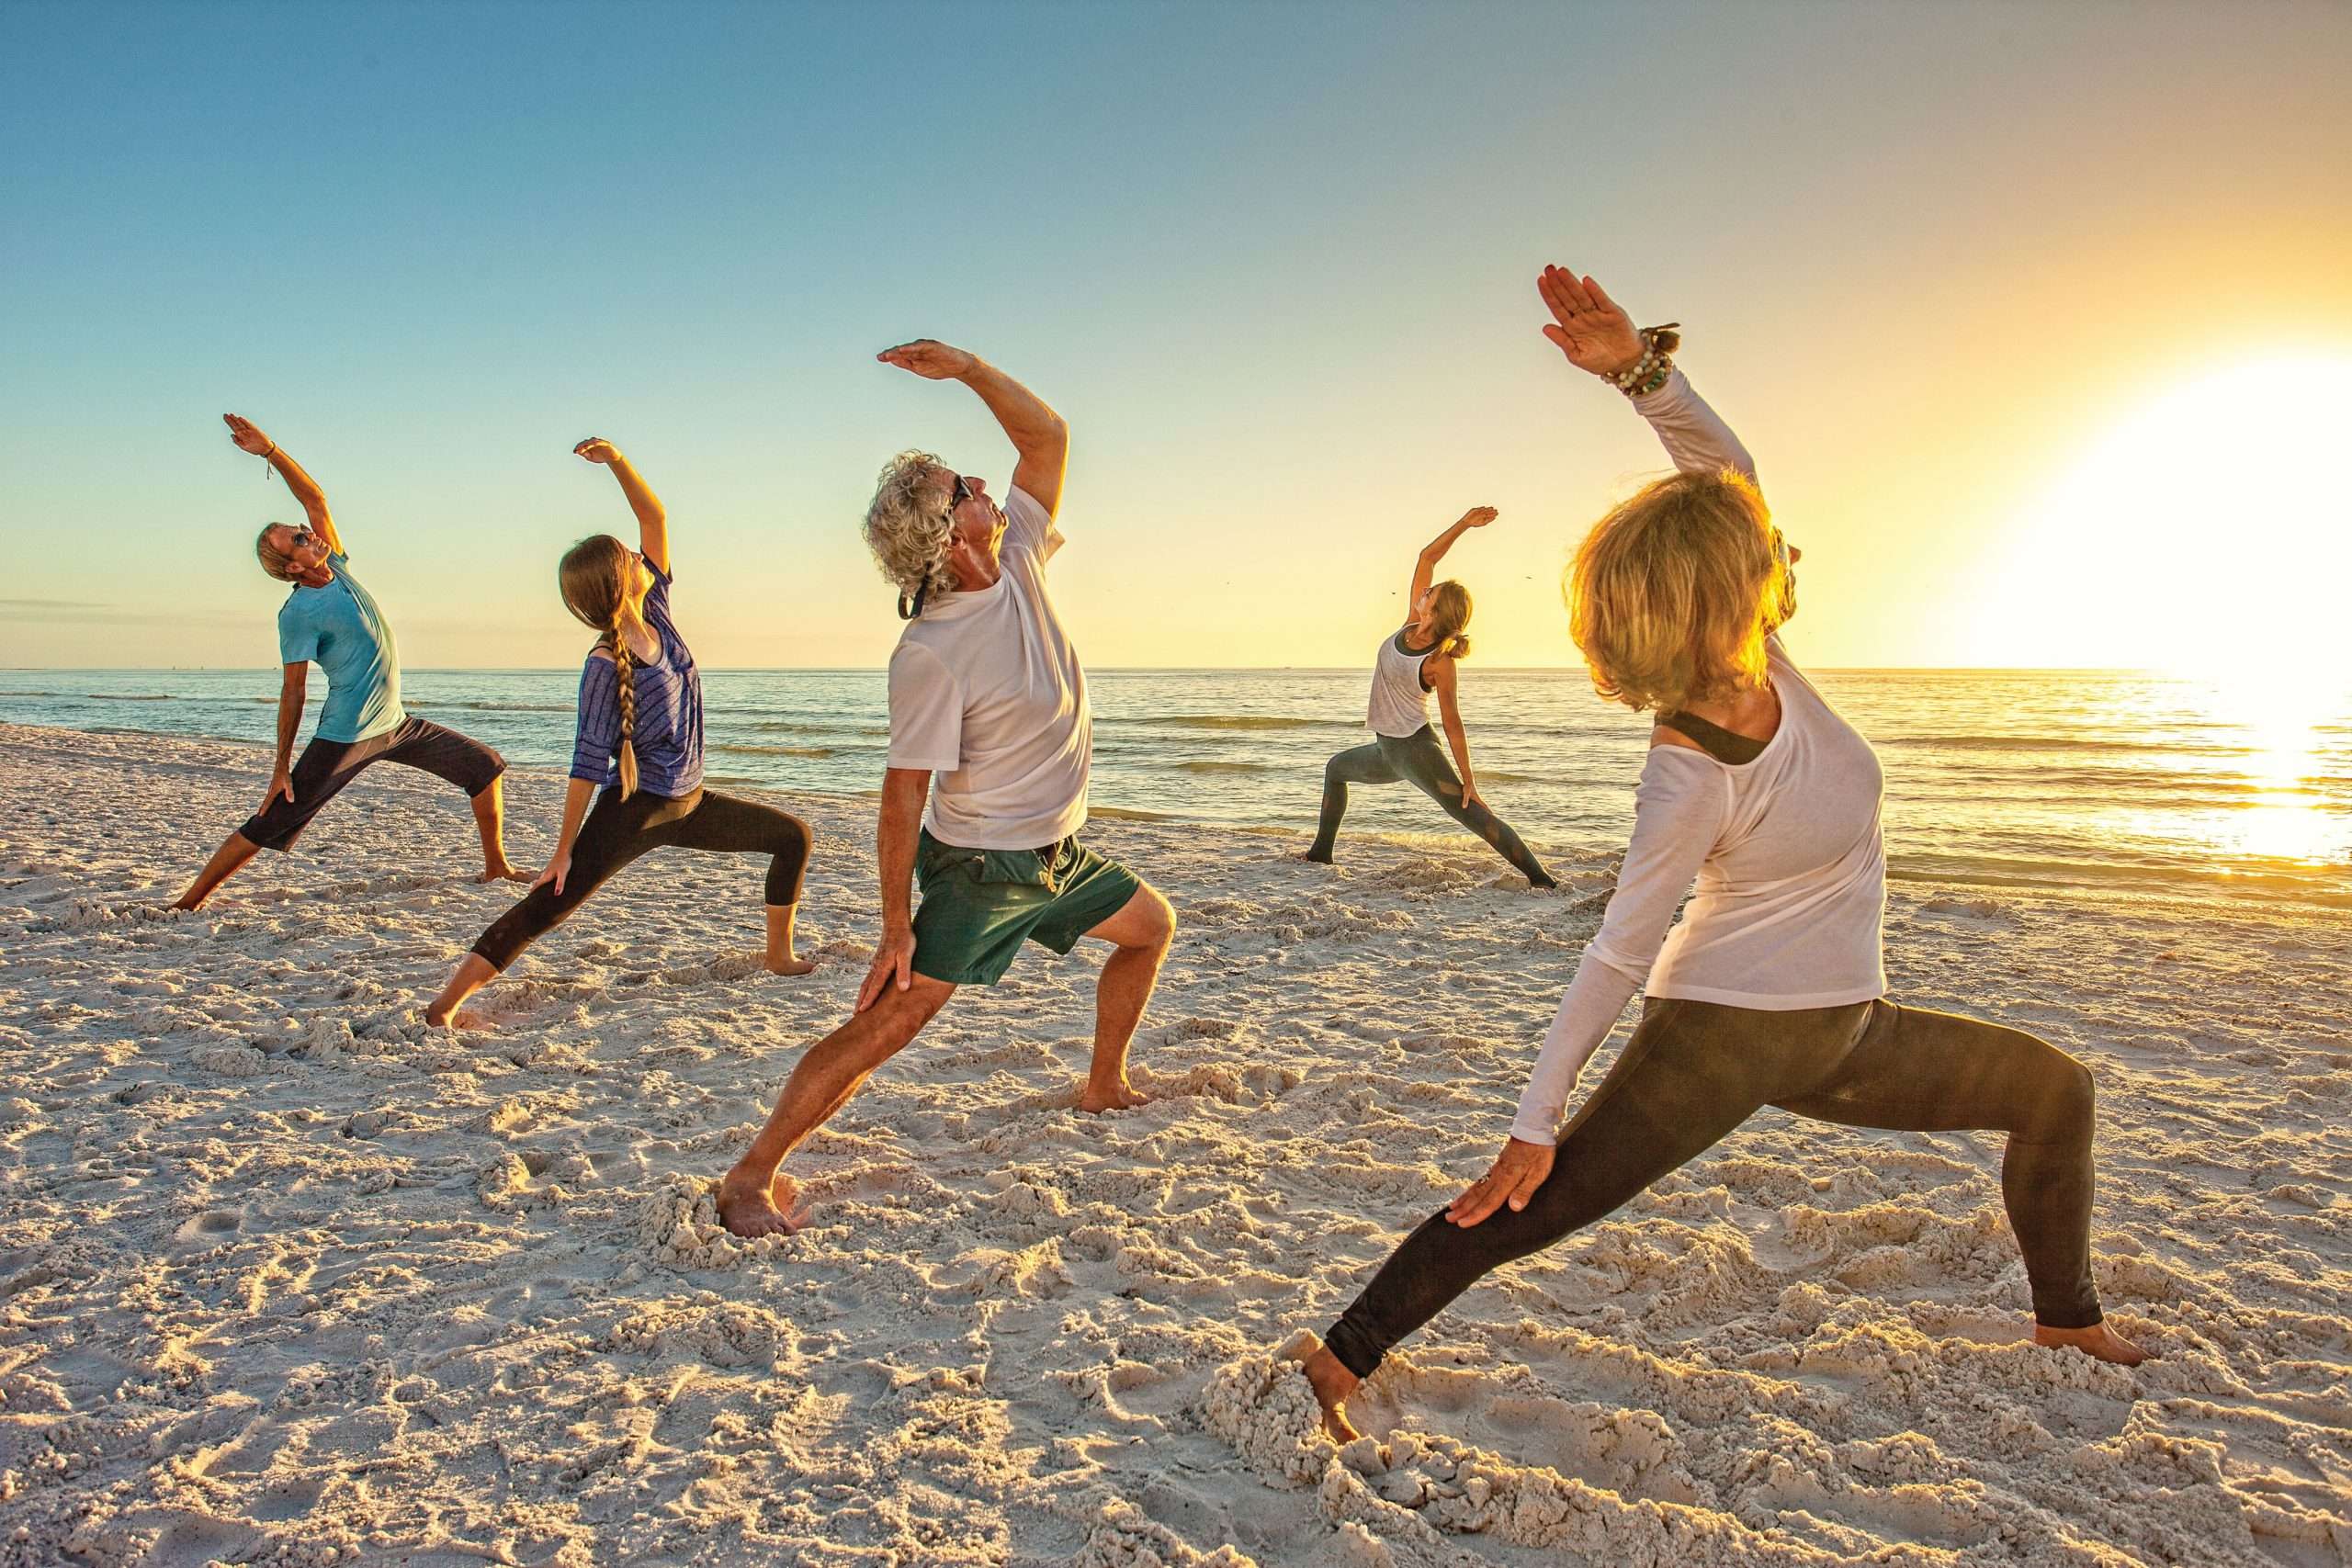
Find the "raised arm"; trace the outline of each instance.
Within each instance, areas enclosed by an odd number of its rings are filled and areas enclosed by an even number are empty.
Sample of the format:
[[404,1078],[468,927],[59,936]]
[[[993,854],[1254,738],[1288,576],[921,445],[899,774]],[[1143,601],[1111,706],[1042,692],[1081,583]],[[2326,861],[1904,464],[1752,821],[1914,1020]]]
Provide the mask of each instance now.
[[577,444],[574,453],[591,462],[610,468],[638,521],[640,538],[639,549],[650,565],[666,577],[672,575],[665,508],[625,456],[611,442],[593,436]]
[[1057,512],[1068,457],[1068,425],[1054,410],[1023,385],[969,352],[928,339],[919,339],[882,351],[877,359],[931,379],[955,379],[969,387],[990,411],[1015,448],[1018,458],[1012,483],[1034,498],[1050,516]]
[[1421,597],[1430,586],[1436,567],[1456,541],[1468,530],[1487,525],[1498,516],[1498,510],[1488,505],[1473,508],[1424,547],[1418,558],[1407,602],[1408,615],[1417,613]]
[[[1555,319],[1541,329],[1575,367],[1612,381],[1641,364],[1647,344],[1625,310],[1610,298],[1596,280],[1556,266],[1547,266],[1538,280],[1539,293]],[[1685,473],[1735,469],[1753,480],[1757,474],[1751,456],[1731,430],[1670,364],[1662,383],[1630,400],[1649,423],[1679,470]]]
[[238,414],[227,413],[222,416],[238,448],[265,458],[279,476],[305,512],[310,527],[325,542],[331,553],[340,555],[345,552],[322,489],[306,471],[252,423]]

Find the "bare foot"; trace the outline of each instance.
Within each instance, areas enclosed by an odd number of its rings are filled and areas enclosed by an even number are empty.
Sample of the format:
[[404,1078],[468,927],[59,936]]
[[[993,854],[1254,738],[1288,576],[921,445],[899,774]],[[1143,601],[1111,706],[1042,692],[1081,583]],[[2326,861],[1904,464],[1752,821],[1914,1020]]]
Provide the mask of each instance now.
[[490,1032],[495,1027],[485,1016],[471,1011],[460,1010],[450,1013],[437,1013],[433,1008],[425,1010],[424,1019],[428,1027],[437,1029],[452,1029],[469,1032]]
[[773,959],[763,956],[761,963],[763,967],[772,974],[787,976],[803,976],[813,972],[818,966],[814,961],[791,955],[781,959]]
[[2064,1328],[2036,1325],[2033,1337],[2035,1344],[2047,1348],[2070,1348],[2081,1350],[2099,1360],[2127,1367],[2138,1366],[2148,1359],[2147,1353],[2116,1333],[2103,1322],[2086,1328]]
[[488,865],[475,879],[476,883],[486,884],[497,881],[528,881],[530,876],[502,858],[494,863]]
[[1110,1089],[1099,1089],[1091,1082],[1085,1087],[1076,1103],[1077,1109],[1086,1113],[1100,1113],[1114,1110],[1132,1109],[1149,1103],[1149,1096],[1135,1089],[1123,1077]]
[[1315,1348],[1304,1358],[1302,1368],[1316,1393],[1323,1413],[1323,1428],[1337,1443],[1347,1444],[1362,1436],[1344,1414],[1343,1403],[1361,1382],[1318,1340],[1307,1335]]
[[806,1205],[794,1208],[798,1190],[792,1179],[779,1172],[765,1190],[730,1171],[720,1184],[717,1205],[721,1222],[730,1233],[748,1239],[771,1235],[792,1235],[806,1225],[809,1216]]
[[1310,852],[1301,852],[1289,858],[1304,863],[1329,865],[1334,863],[1329,855],[1317,855]]

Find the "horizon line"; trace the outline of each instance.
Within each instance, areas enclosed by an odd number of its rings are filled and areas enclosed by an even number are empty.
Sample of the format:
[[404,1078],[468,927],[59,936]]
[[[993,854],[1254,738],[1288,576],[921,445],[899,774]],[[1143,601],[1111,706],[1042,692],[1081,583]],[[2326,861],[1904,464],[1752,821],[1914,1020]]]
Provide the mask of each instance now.
[[[2201,672],[2154,666],[1815,664],[1805,667],[1826,673],[1938,673],[2143,674],[2190,679]],[[1333,666],[1270,664],[1266,665],[1101,665],[1089,667],[1091,673],[1255,674],[1260,673],[1346,674],[1362,672],[1368,667],[1353,664]],[[273,663],[178,666],[0,665],[0,674],[269,672],[280,667]],[[887,674],[888,666],[741,666],[701,663],[696,666],[706,673],[841,674]],[[552,666],[404,666],[403,674],[569,674],[578,667],[570,664]],[[1479,670],[1500,673],[1552,674],[1579,672],[1582,665],[1479,665]]]

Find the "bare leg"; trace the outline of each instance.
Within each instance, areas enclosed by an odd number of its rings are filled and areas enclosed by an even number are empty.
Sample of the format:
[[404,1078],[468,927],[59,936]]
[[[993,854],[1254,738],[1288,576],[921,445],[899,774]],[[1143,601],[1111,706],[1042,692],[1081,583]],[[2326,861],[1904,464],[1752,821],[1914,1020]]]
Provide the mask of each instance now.
[[434,1027],[482,1028],[474,1015],[458,1013],[458,1010],[467,998],[496,976],[497,972],[489,962],[476,953],[469,953],[462,961],[440,994],[426,1010],[425,1019],[428,1025]]
[[250,861],[258,852],[260,847],[239,832],[232,832],[215,852],[188,888],[173,907],[177,909],[193,910],[199,908],[218,886]]
[[1176,925],[1172,910],[1159,892],[1145,885],[1116,913],[1087,934],[1116,944],[1117,950],[1104,964],[1098,981],[1096,1033],[1089,1076],[1077,1104],[1079,1109],[1091,1113],[1146,1104],[1148,1097],[1129,1086],[1125,1074],[1126,1051],[1152,993]]
[[765,906],[766,941],[763,965],[769,972],[785,976],[801,976],[812,972],[816,966],[814,962],[797,957],[795,951],[794,926],[797,904]]
[[745,1236],[791,1233],[803,1222],[794,1212],[797,1185],[779,1172],[783,1159],[814,1130],[838,1111],[874,1071],[911,1041],[954,994],[956,986],[916,974],[905,992],[889,987],[867,1009],[808,1048],[790,1076],[769,1119],[740,1161],[722,1178],[718,1197],[719,1218],[730,1232]]
[[2036,1324],[2033,1342],[2041,1347],[2076,1348],[2100,1360],[2129,1367],[2138,1365],[2147,1359],[2147,1353],[2112,1330],[2105,1322],[2084,1328],[2064,1328]]
[[519,881],[526,880],[526,874],[508,863],[503,844],[503,773],[470,799],[471,809],[481,839],[485,867],[478,880],[484,883],[501,880]]
[[1362,1382],[1329,1348],[1317,1340],[1312,1352],[1304,1359],[1302,1369],[1314,1389],[1323,1412],[1323,1427],[1335,1441],[1344,1444],[1362,1436],[1344,1413],[1343,1404]]

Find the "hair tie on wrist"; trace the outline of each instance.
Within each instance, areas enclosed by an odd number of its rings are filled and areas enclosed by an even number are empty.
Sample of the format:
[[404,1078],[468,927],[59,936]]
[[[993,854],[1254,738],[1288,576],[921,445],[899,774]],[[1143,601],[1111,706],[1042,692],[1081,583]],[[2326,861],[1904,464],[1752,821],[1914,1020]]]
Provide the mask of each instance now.
[[1679,346],[1679,322],[1670,322],[1660,326],[1639,330],[1644,347],[1643,355],[1626,370],[1602,378],[1630,398],[1639,399],[1662,388],[1673,370],[1672,352]]

